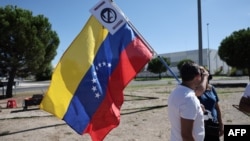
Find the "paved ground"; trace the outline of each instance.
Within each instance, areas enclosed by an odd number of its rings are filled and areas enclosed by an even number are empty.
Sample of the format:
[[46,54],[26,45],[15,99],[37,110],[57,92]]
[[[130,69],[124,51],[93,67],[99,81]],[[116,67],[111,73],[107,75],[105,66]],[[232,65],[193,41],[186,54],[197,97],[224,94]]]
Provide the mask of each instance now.
[[[121,121],[120,125],[109,133],[105,139],[107,141],[158,141],[169,140],[170,128],[167,117],[167,102],[168,95],[173,88],[176,82],[175,80],[159,80],[155,81],[132,81],[129,85],[130,87],[126,88],[124,93],[125,99],[121,112]],[[36,106],[29,107],[27,111],[22,110],[21,104],[24,97],[20,96],[18,92],[14,97],[18,104],[17,108],[9,109],[5,107],[6,105],[7,99],[0,100],[0,105],[4,106],[0,114],[0,141],[48,141],[66,141],[71,140],[80,141],[82,140],[87,141],[91,141],[88,135],[79,136],[68,126],[61,120],[58,119],[46,112],[41,110]],[[228,88],[217,88],[221,99],[220,103],[223,114],[223,120],[225,124],[249,124],[250,120],[249,116],[239,111],[231,105],[238,104],[240,96],[244,89],[243,87],[237,88]],[[38,87],[48,87],[49,83],[48,81],[44,82],[31,82],[27,81],[18,84],[17,89],[23,89],[30,88],[35,89]],[[231,82],[248,83],[248,78],[225,78],[221,77],[213,79],[213,83],[218,82],[222,83]],[[147,86],[142,89],[141,85]],[[132,85],[139,85],[137,86],[130,86]]]
[[[174,86],[170,81],[166,87],[166,82],[163,84],[151,85],[145,84],[142,90],[142,86],[130,86],[126,88],[124,93],[125,99],[121,112],[121,121],[120,125],[109,133],[104,141],[169,141],[170,127],[167,114],[167,102],[168,95]],[[4,108],[0,114],[0,140],[7,141],[66,141],[70,140],[75,141],[91,141],[90,137],[86,134],[82,136],[77,134],[68,126],[62,121],[44,111],[39,110],[37,106],[29,107],[27,111],[23,111],[21,107],[10,109]],[[250,120],[249,116],[239,111],[231,105],[238,104],[240,96],[244,88],[240,87],[240,88],[217,88],[220,98],[220,103],[222,110],[224,124],[249,124]],[[14,97],[20,105],[22,98],[17,95]],[[0,103],[6,104],[4,100],[0,100]]]

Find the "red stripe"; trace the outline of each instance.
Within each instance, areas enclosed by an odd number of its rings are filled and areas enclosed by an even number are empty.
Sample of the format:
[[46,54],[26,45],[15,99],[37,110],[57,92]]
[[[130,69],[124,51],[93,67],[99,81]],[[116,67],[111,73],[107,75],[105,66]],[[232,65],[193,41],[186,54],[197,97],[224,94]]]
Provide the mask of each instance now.
[[106,96],[99,108],[94,115],[92,119],[84,133],[90,133],[93,141],[98,141],[103,140],[106,135],[114,128],[118,126],[120,122],[120,109],[122,105],[124,100],[123,91],[126,86],[136,75],[152,57],[152,54],[142,42],[138,37],[132,42],[131,42],[127,48],[121,53],[120,60],[117,67],[114,71],[110,78]]

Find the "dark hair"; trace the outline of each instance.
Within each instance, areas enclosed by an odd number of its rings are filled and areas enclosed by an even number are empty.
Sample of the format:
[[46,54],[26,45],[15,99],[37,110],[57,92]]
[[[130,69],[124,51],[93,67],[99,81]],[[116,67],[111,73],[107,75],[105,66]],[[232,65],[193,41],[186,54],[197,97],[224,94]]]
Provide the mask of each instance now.
[[194,79],[196,75],[200,74],[201,72],[200,73],[200,68],[198,64],[191,62],[185,62],[182,66],[180,70],[180,75],[182,79],[182,81],[190,81]]
[[209,70],[208,72],[209,74],[208,78],[208,82],[209,84],[211,79],[212,81],[213,76],[211,74]]
[[212,80],[213,76],[209,73],[208,80]]

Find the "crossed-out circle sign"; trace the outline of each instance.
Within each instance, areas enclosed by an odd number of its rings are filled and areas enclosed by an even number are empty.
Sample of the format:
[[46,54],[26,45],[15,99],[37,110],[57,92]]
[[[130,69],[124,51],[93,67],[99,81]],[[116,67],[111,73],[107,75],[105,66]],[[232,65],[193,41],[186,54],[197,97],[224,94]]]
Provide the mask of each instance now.
[[113,9],[109,8],[105,8],[101,11],[100,15],[101,14],[100,16],[103,21],[107,23],[111,23],[115,22],[117,18],[117,14],[116,13]]
[[103,0],[101,1],[100,1],[90,10],[92,14],[96,17],[101,24],[108,29],[111,34],[113,34],[117,31],[118,31],[120,27],[126,23],[126,19],[125,16],[122,11],[118,9],[118,8],[115,4],[115,3],[109,1],[111,0]]

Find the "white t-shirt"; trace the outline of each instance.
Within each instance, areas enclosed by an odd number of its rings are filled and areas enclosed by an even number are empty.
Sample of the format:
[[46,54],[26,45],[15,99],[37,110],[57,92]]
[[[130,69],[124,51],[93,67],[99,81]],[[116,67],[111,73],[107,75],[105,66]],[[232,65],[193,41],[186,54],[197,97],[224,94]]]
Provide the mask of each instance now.
[[246,87],[244,92],[243,95],[245,97],[250,97],[250,82]]
[[204,127],[204,121],[203,112],[199,101],[195,94],[195,92],[191,89],[182,85],[178,85],[171,93],[168,99],[168,115],[171,126],[171,134],[170,141],[182,141],[181,132],[181,125],[180,120],[181,122],[181,116],[182,118],[194,120],[193,133],[193,135],[195,139],[195,141],[203,141],[204,139],[205,134]]

